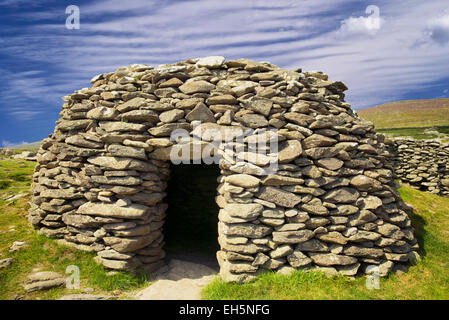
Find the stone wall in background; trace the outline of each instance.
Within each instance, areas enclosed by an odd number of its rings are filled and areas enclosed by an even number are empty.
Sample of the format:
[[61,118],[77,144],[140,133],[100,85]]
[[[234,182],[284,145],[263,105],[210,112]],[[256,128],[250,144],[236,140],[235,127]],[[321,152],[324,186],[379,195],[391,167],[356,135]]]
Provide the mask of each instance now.
[[442,143],[437,140],[416,140],[412,138],[400,137],[401,138],[388,139],[387,142],[395,174],[401,181],[409,184],[421,190],[435,194],[445,196],[449,196],[449,143]]
[[[235,141],[223,135],[215,155],[221,155],[216,201],[219,207],[218,242],[221,248],[217,253],[221,276],[227,281],[248,281],[265,269],[286,273],[296,269],[318,268],[332,274],[353,275],[376,272],[383,276],[398,268],[403,269],[416,260],[418,246],[407,212],[410,208],[402,202],[395,183],[383,136],[376,133],[372,124],[359,118],[344,100],[345,84],[329,81],[328,76],[320,72],[287,71],[269,63],[261,63],[243,59],[226,61],[222,56],[188,60],[155,68],[147,65],[132,65],[92,79],[93,87],[80,90],[66,97],[55,132],[43,141],[37,156],[38,163],[34,176],[32,204],[29,215],[30,222],[45,235],[58,238],[82,250],[95,251],[99,262],[110,269],[131,270],[142,268],[151,272],[162,266],[165,257],[163,228],[167,205],[164,201],[170,172],[169,165],[171,149],[179,147],[207,149],[210,145],[204,132],[233,133],[244,140]],[[256,157],[250,145],[262,136],[279,143],[278,151]],[[184,129],[188,136],[181,138],[170,135],[177,129]],[[273,158],[278,164],[276,171],[270,171]],[[203,137],[202,141],[192,141],[191,137]]]

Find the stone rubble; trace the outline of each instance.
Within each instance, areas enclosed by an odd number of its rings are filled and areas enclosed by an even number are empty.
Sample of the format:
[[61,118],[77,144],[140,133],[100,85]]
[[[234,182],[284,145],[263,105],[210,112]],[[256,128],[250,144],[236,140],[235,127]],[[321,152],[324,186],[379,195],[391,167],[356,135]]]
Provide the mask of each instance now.
[[15,252],[23,248],[27,245],[26,242],[20,241],[16,241],[10,246],[9,251],[10,252]]
[[5,259],[1,259],[0,262],[0,269],[5,268],[9,266],[13,263],[13,259],[11,258],[7,258]]
[[23,286],[27,293],[39,290],[45,290],[59,286],[65,283],[66,280],[64,276],[56,272],[48,271],[37,272],[32,274],[28,276],[26,281]]
[[[217,254],[221,275],[225,281],[249,281],[265,269],[286,273],[293,269],[317,269],[352,276],[381,265],[384,274],[413,262],[418,247],[405,205],[399,196],[383,135],[376,134],[373,124],[359,118],[344,100],[344,83],[328,81],[328,76],[320,72],[289,71],[270,64],[242,59],[227,61],[222,57],[205,57],[152,68],[146,65],[133,65],[94,77],[92,87],[79,90],[66,97],[54,133],[44,140],[37,155],[38,164],[33,177],[32,196],[29,221],[43,234],[71,244],[81,250],[96,252],[98,262],[113,270],[135,270],[140,268],[153,273],[165,264],[163,227],[167,205],[164,200],[169,174],[170,151],[181,147],[207,149],[209,140],[193,143],[188,139],[169,137],[178,129],[186,130],[196,137],[211,130],[222,135],[223,147],[218,149],[221,172],[216,200],[219,207],[219,238],[220,250]],[[250,151],[250,144],[263,134],[262,129],[275,129],[277,133],[268,137],[279,141],[279,152],[259,157]],[[241,145],[234,142],[229,132],[239,136],[252,132]],[[267,170],[272,157],[280,161],[275,172]]]

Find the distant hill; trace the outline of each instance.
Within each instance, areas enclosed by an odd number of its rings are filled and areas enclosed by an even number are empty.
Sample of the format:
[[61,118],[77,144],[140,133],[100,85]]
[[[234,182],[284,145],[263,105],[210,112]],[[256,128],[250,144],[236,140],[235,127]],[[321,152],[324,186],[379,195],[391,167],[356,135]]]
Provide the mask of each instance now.
[[371,121],[375,124],[376,129],[397,128],[427,127],[440,126],[449,126],[449,98],[443,98],[441,99],[417,100],[406,100],[388,103],[373,107],[360,110],[357,111],[357,114],[364,119]]
[[35,149],[39,149],[41,142],[42,141],[37,141],[39,142],[36,142],[25,144],[9,147],[8,149],[12,149],[17,150],[17,149],[24,150]]

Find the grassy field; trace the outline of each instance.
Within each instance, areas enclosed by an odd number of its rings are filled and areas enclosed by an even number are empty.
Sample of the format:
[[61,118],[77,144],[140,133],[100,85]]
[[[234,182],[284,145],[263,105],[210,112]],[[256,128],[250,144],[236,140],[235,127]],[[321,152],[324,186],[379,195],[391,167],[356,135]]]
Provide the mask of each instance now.
[[264,274],[254,281],[243,285],[222,282],[218,278],[203,290],[203,298],[208,299],[265,299],[269,300],[306,299],[387,299],[395,300],[410,299],[449,299],[449,199],[418,191],[406,186],[402,186],[400,192],[405,202],[413,205],[415,212],[411,217],[421,249],[422,261],[410,268],[409,272],[402,274],[395,274],[380,280],[380,289],[366,289],[366,277],[357,278],[353,280],[341,277],[327,278],[322,272],[304,272],[298,271],[289,276],[279,275],[271,272]]
[[401,136],[408,136],[412,137],[416,139],[431,139],[440,138],[443,142],[449,140],[449,126],[438,126],[440,127],[420,128],[402,128],[382,129],[378,129],[377,132],[382,133],[388,136],[398,137]]
[[[13,264],[0,270],[0,299],[55,299],[63,295],[83,292],[87,288],[95,294],[104,294],[113,295],[120,299],[125,298],[132,290],[142,288],[148,285],[147,278],[143,275],[134,275],[129,273],[121,272],[110,274],[93,260],[95,254],[82,252],[59,244],[55,241],[38,234],[29,224],[26,219],[27,203],[30,199],[29,195],[12,202],[4,201],[6,197],[12,194],[17,194],[29,191],[30,179],[36,163],[24,161],[0,160],[0,259],[13,258]],[[65,274],[66,268],[71,265],[79,266],[80,272],[81,288],[77,290],[72,290],[60,287],[46,291],[42,291],[26,294],[22,286],[27,276],[34,271],[55,271]],[[24,241],[27,245],[18,251],[10,253],[9,248],[16,241]]]
[[400,128],[417,128],[439,126],[449,126],[449,99],[431,99],[429,100],[410,100],[393,102],[357,111],[359,116],[374,123],[377,129]]

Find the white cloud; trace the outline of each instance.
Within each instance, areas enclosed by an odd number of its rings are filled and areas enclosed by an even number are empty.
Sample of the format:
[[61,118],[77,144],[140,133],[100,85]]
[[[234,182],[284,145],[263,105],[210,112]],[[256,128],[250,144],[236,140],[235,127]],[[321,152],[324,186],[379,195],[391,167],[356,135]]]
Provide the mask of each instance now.
[[351,17],[341,21],[341,26],[337,32],[340,36],[357,35],[374,35],[378,33],[385,21],[380,15],[380,8],[376,6],[368,6],[366,9],[366,14],[369,16]]

